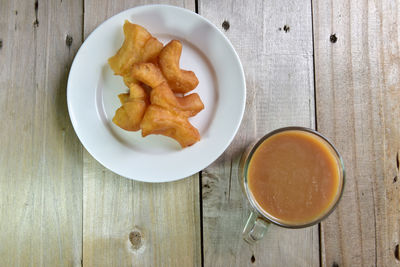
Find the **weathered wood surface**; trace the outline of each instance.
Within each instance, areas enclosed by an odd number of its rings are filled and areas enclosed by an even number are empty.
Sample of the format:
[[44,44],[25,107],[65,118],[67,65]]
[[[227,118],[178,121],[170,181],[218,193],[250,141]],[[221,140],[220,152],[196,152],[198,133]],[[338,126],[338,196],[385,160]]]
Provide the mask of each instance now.
[[333,140],[344,159],[346,171],[346,185],[342,201],[338,208],[322,226],[321,239],[323,266],[400,266],[398,247],[400,239],[400,208],[399,160],[400,142],[400,68],[399,31],[400,6],[398,1],[321,1],[313,0],[317,120],[318,130]]
[[[316,266],[320,265],[318,227],[301,230],[290,230],[272,227],[261,242],[251,247],[241,240],[241,232],[250,209],[239,188],[237,166],[240,154],[249,143],[273,129],[289,125],[300,125],[314,128],[317,119],[317,128],[334,142],[344,158],[347,175],[346,190],[337,211],[321,225],[321,265],[326,266],[399,266],[400,218],[400,176],[399,172],[400,150],[400,88],[399,31],[400,5],[396,0],[373,1],[311,1],[265,1],[198,1],[198,12],[218,26],[233,43],[243,63],[247,81],[247,107],[239,133],[230,147],[217,161],[203,172],[201,189],[198,175],[177,182],[165,184],[147,184],[128,180],[112,173],[101,166],[83,149],[75,135],[67,113],[65,88],[70,64],[84,37],[107,18],[127,8],[154,2],[136,1],[74,1],[70,0],[21,2],[8,0],[0,0],[0,119],[3,123],[0,134],[0,266],[195,266],[201,266],[203,249],[204,266]],[[161,2],[196,9],[195,0]],[[314,100],[313,36],[316,92]],[[202,226],[204,243],[200,243]]]
[[205,17],[218,26],[227,36],[233,44],[240,57],[246,74],[247,86],[247,96],[246,111],[238,134],[229,149],[212,165],[202,172],[204,256],[204,266],[319,266],[319,256],[318,226],[300,230],[290,230],[272,226],[262,241],[251,247],[242,240],[241,233],[249,213],[249,207],[240,189],[237,170],[239,157],[246,146],[275,128],[292,125],[299,125],[313,128],[315,119],[314,102],[312,27],[311,6],[310,1],[205,1],[199,0],[199,14]]
[[[66,101],[66,82],[72,59],[81,43],[82,35],[82,1],[7,1],[1,0],[0,5],[0,120],[2,124],[0,134],[0,266],[77,266],[81,265],[82,249],[82,149],[69,120]],[[78,19],[70,19],[73,14]]]
[[[83,212],[83,264],[87,266],[201,266],[201,252],[199,192],[199,176],[195,175],[189,178],[177,182],[160,184],[149,184],[132,181],[114,174],[103,167],[85,151],[84,155]],[[136,1],[103,1],[85,0],[84,32],[86,37],[99,24],[111,16],[121,11],[134,6],[152,2]],[[195,6],[195,1],[167,1],[166,3],[185,7],[194,10]]]

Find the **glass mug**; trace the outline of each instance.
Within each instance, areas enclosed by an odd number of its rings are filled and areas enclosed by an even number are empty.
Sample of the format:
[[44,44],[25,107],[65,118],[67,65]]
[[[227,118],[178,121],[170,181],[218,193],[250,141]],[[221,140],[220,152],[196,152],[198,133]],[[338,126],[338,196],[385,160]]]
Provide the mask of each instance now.
[[[287,228],[302,228],[311,226],[317,224],[331,214],[336,207],[342,195],[345,179],[345,174],[343,162],[341,156],[331,142],[321,134],[311,129],[302,127],[285,127],[272,131],[250,146],[248,148],[243,154],[240,160],[239,169],[239,180],[242,190],[250,203],[252,208],[252,210],[243,231],[243,237],[246,242],[252,244],[263,237],[270,223]],[[300,223],[292,223],[283,221],[275,217],[264,210],[256,200],[249,187],[248,176],[249,165],[253,157],[256,150],[268,139],[278,134],[290,132],[288,131],[293,131],[301,133],[305,133],[309,135],[311,139],[318,140],[322,145],[329,149],[329,153],[335,160],[336,165],[338,169],[338,181],[335,195],[329,203],[328,208],[315,218],[309,221]]]

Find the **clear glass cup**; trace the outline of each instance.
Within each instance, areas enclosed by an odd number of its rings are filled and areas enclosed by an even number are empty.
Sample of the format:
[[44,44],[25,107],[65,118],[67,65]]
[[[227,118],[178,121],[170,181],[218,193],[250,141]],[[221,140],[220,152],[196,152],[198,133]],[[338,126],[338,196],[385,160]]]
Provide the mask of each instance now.
[[[302,228],[314,225],[320,222],[333,212],[337,205],[342,195],[345,181],[345,172],[342,158],[337,150],[328,139],[316,131],[308,128],[300,127],[285,127],[273,131],[269,133],[256,142],[249,146],[242,155],[239,166],[239,181],[241,185],[243,193],[244,193],[251,205],[252,209],[249,217],[243,231],[243,237],[245,241],[251,244],[261,239],[269,226],[272,223],[279,226],[287,228]],[[339,170],[339,187],[330,208],[319,217],[314,220],[301,225],[297,224],[292,225],[283,223],[267,213],[261,208],[253,197],[248,186],[248,179],[247,174],[250,161],[254,153],[257,149],[265,140],[274,135],[286,131],[294,131],[292,130],[306,132],[312,134],[327,145],[331,150],[332,154],[336,159]]]

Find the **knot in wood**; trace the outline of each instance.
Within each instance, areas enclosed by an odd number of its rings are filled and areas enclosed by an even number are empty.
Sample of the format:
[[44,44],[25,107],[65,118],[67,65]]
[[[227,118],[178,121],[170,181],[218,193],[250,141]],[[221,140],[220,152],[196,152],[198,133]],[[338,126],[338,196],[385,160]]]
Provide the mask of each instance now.
[[330,37],[330,42],[332,43],[336,43],[337,41],[337,39],[336,34],[332,34]]
[[230,26],[230,23],[229,22],[225,20],[222,24],[222,26],[225,31],[229,30]]
[[72,44],[73,42],[73,37],[69,35],[67,35],[66,38],[66,44],[69,48]]
[[290,31],[290,27],[288,25],[284,25],[283,29],[285,32],[286,33]]
[[251,257],[251,263],[254,263],[255,261],[255,256],[253,254]]
[[132,249],[137,250],[141,248],[143,244],[142,239],[142,235],[139,231],[135,230],[135,231],[130,232],[129,237],[130,243],[131,241]]

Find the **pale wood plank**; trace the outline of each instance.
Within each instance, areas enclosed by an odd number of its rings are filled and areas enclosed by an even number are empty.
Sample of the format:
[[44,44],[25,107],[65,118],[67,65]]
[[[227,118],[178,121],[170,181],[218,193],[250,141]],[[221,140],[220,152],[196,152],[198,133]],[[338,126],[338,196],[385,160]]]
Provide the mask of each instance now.
[[[395,259],[395,250],[400,241],[399,208],[400,195],[399,176],[399,168],[396,164],[396,155],[400,150],[400,90],[399,31],[400,6],[398,1],[313,1],[317,107],[318,129],[332,139],[342,154],[345,163],[347,179],[343,198],[336,212],[322,224],[322,232],[323,266],[399,266],[400,262]],[[329,40],[332,33],[337,37],[336,42]]]
[[[240,130],[233,143],[220,159],[204,171],[202,176],[204,243],[204,266],[319,266],[318,226],[300,230],[290,230],[272,226],[262,241],[251,247],[242,240],[241,233],[249,213],[249,207],[239,187],[237,169],[239,156],[247,145],[271,130],[282,126],[295,125],[314,127],[314,101],[311,2],[305,1],[199,1],[199,13],[210,20],[223,30],[235,47],[242,61],[247,81],[247,97],[246,110]],[[225,20],[230,24],[229,30],[224,30],[222,25]]]
[[[116,175],[102,167],[85,150],[84,155],[84,206],[83,239],[83,264],[89,266],[201,266],[200,210],[199,205],[199,177],[196,175],[177,182],[160,184],[149,184],[132,181]],[[89,34],[97,25],[107,18],[125,9],[149,2],[139,1],[95,1],[85,0],[85,37]],[[194,1],[166,1],[166,3],[187,7],[194,10]],[[141,239],[131,234],[131,238],[136,246],[135,249],[130,241],[129,234],[138,232],[143,235],[143,243],[139,244]]]
[[[77,266],[81,264],[82,206],[82,149],[69,120],[66,101],[66,83],[68,72],[72,59],[82,40],[82,5],[82,1],[12,1],[2,0],[0,4],[0,85],[0,120],[2,124],[0,134],[0,266]],[[72,42],[66,43],[66,36],[72,37]]]

